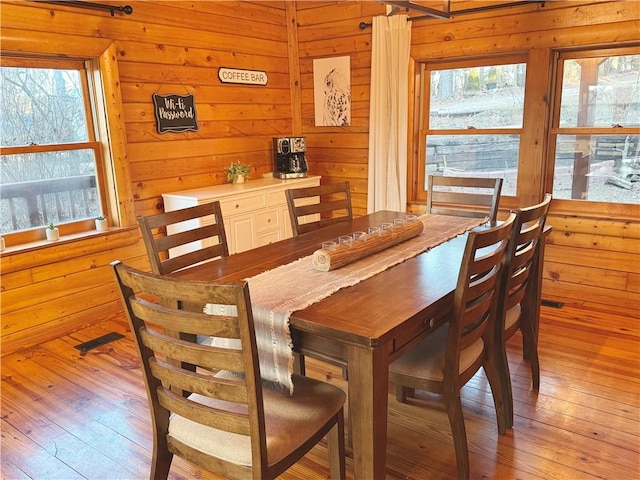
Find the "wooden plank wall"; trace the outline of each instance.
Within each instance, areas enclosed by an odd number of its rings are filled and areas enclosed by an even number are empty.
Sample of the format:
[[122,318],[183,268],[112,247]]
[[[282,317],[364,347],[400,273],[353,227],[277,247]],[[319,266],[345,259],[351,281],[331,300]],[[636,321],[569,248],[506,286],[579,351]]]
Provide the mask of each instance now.
[[[370,22],[372,16],[385,13],[384,5],[378,2],[297,2],[297,15],[301,86],[302,92],[302,133],[307,137],[308,157],[312,171],[322,176],[324,181],[335,183],[348,180],[351,186],[354,215],[367,214],[368,148],[370,80],[371,70],[371,29],[361,30],[358,24],[363,21]],[[315,126],[313,63],[314,58],[349,56],[351,69],[351,125],[347,127]]]
[[[634,1],[612,2],[559,1],[495,11],[461,17],[451,24],[441,21],[416,23],[412,29],[412,57],[422,59],[432,59],[528,51],[532,62],[552,57],[550,51],[557,48],[594,45],[607,46],[640,40],[640,4]],[[638,204],[610,208],[574,202],[556,202],[552,206],[548,222],[553,228],[547,249],[543,281],[543,298],[557,301],[613,308],[617,306],[640,312],[639,294],[640,254],[640,218]],[[545,185],[545,152],[538,145],[543,145],[541,132],[539,138],[531,137],[536,143],[527,146],[526,182],[519,182],[520,204],[526,204],[526,198],[541,198],[541,191],[535,191]],[[529,129],[544,132],[543,111],[539,111],[540,124],[529,125]],[[524,108],[537,108],[529,104]],[[523,13],[514,15],[515,10]]]
[[559,211],[550,215],[548,222],[554,229],[546,249],[543,283],[543,298],[555,301],[599,308],[604,307],[611,311],[634,311],[640,315],[640,223],[637,218],[615,220],[610,218],[596,217]]
[[[66,43],[76,51],[84,39],[108,39],[116,41],[133,193],[136,216],[163,211],[161,193],[224,183],[223,168],[235,159],[253,165],[252,177],[272,171],[272,137],[292,134],[292,110],[289,79],[289,55],[285,5],[282,1],[203,2],[145,1],[127,2],[134,8],[131,16],[105,12],[26,1],[3,1],[0,19],[0,36],[10,31],[40,39],[44,32],[49,42]],[[128,230],[74,240],[21,253],[3,254],[1,260],[2,280],[2,354],[57,336],[110,315],[117,300],[115,286],[108,264],[116,259],[148,269],[144,247],[136,227]],[[198,132],[158,134],[152,104],[152,93],[194,93],[199,126]],[[219,66],[266,71],[268,75],[268,86],[221,85],[216,74]]]
[[[299,133],[307,136],[310,173],[322,175],[325,182],[351,181],[356,215],[366,212],[371,29],[360,30],[357,24],[385,11],[382,3],[365,1],[301,2],[265,1],[219,2],[133,1],[131,16],[24,1],[5,0],[0,17],[0,41],[5,28],[23,35],[76,45],[84,39],[109,39],[116,42],[136,215],[162,211],[161,193],[223,183],[223,167],[236,158],[252,164],[256,176],[272,171],[271,137]],[[145,268],[149,266],[136,228],[35,249],[23,254],[1,255],[2,353],[8,353],[96,321],[111,314],[117,299],[108,265],[115,258]],[[553,1],[542,8],[537,3],[520,9],[444,21],[428,20],[413,24],[412,53],[426,59],[532,48],[628,41],[632,28],[636,41],[639,21],[638,2]],[[587,301],[607,306],[636,304],[639,289],[638,222],[627,215],[622,221],[563,212],[549,219],[555,230],[551,235],[544,281],[544,295],[576,303]],[[344,128],[315,126],[313,107],[313,58],[350,55],[352,84],[352,126]],[[200,128],[198,132],[157,134],[150,97],[154,93],[194,93]],[[218,66],[263,70],[269,75],[268,87],[221,85],[217,78]],[[411,205],[419,211],[424,205]]]
[[[310,147],[310,158],[320,174],[331,180],[351,180],[357,214],[366,212],[369,83],[370,69],[371,29],[359,30],[359,21],[371,22],[371,16],[382,13],[375,5],[353,2],[299,2],[297,15],[301,75],[303,128]],[[636,1],[577,1],[532,2],[528,5],[455,17],[451,20],[431,19],[413,22],[411,56],[414,61],[438,60],[501,53],[528,52],[532,61],[549,61],[551,49],[584,45],[610,45],[640,41],[640,4]],[[573,210],[553,208],[548,223],[553,227],[546,253],[542,297],[550,300],[612,308],[619,306],[640,312],[640,218],[638,206],[628,205],[602,212],[574,203]],[[313,58],[351,55],[353,118],[352,126],[344,128],[314,127],[312,63]],[[526,108],[535,110],[539,123],[529,129],[526,161],[520,168],[524,180],[519,185],[519,198],[504,200],[500,206],[508,210],[542,197],[545,181],[543,140],[546,91],[541,90],[539,102],[530,104]],[[452,2],[452,10],[478,7],[479,2]],[[541,71],[536,81],[546,83],[546,71]],[[413,204],[409,208],[419,212],[425,205]],[[433,2],[433,7],[442,9],[442,2]]]

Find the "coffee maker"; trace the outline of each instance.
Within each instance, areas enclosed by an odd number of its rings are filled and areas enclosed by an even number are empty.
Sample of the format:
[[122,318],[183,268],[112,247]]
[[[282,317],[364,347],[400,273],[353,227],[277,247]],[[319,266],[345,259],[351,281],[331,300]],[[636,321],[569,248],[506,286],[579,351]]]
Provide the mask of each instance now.
[[275,166],[274,177],[282,179],[297,178],[307,177],[307,172],[308,168],[305,156],[306,148],[305,141],[305,137],[278,137],[273,139],[274,145]]

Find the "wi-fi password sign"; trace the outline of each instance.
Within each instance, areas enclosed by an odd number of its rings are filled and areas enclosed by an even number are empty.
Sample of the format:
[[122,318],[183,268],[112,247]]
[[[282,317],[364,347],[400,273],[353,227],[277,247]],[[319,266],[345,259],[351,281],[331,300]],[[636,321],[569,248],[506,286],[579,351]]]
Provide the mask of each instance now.
[[186,131],[198,131],[198,127],[194,95],[192,94],[183,95],[175,94],[164,95],[153,93],[154,111],[157,124],[157,129],[159,133],[174,132],[178,133]]

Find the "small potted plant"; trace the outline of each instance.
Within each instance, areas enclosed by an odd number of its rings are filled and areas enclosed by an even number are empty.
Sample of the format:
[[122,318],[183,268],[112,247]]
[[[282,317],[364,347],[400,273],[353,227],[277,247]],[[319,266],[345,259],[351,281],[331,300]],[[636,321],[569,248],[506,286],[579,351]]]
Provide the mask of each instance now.
[[103,215],[98,215],[95,220],[95,224],[97,232],[98,231],[104,231],[108,229],[108,223],[106,217]]
[[240,163],[238,160],[237,162],[233,162],[227,167],[225,167],[224,171],[227,177],[227,181],[235,183],[242,183],[249,178],[249,173],[251,168],[250,165]]
[[45,229],[47,241],[55,241],[59,240],[59,231],[57,227],[55,226],[53,222],[49,222],[49,223],[46,229]]

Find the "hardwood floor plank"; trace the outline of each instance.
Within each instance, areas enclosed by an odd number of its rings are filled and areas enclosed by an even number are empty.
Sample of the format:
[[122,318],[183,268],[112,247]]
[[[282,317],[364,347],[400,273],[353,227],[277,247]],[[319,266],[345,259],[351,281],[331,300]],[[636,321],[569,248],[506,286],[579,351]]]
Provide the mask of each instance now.
[[29,480],[30,478],[27,474],[15,465],[8,460],[4,458],[0,458],[0,478],[16,480]]
[[86,478],[68,466],[56,455],[56,451],[50,452],[35,443],[29,436],[6,421],[0,420],[2,444],[2,458],[15,466],[19,466],[19,470],[33,479],[65,479],[72,480]]
[[[107,478],[134,479],[145,475],[143,471],[132,472],[123,467],[120,462],[109,457],[107,450],[111,436],[106,436],[98,441],[76,436],[78,428],[71,432],[59,425],[49,417],[38,415],[34,417],[31,409],[31,416],[17,404],[7,402],[8,413],[3,415],[12,426],[27,426],[30,438],[49,454],[68,466],[85,478]],[[96,428],[88,425],[84,428]],[[39,401],[33,403],[39,406]],[[100,445],[99,449],[93,446]],[[28,406],[33,409],[33,404]],[[62,476],[58,478],[66,478]]]
[[[478,374],[461,390],[469,447],[472,479],[567,480],[637,480],[640,467],[640,330],[638,318],[566,305],[562,309],[542,308],[539,345],[541,372],[541,391],[532,391],[530,365],[522,359],[521,337],[513,337],[508,348],[514,398],[514,429],[499,436],[491,392],[483,372]],[[123,316],[113,315],[99,324],[2,358],[2,450],[1,475],[8,480],[35,479],[41,480],[146,478],[151,457],[151,428],[147,400],[134,346]],[[456,479],[455,456],[448,419],[442,408],[432,409],[425,405],[439,405],[439,399],[422,393],[408,404],[399,404],[390,389],[389,400],[388,480]],[[327,449],[324,441],[280,478],[315,480],[328,478]],[[339,367],[309,358],[307,362],[307,375],[347,388]],[[169,476],[171,480],[193,479],[214,480],[221,478],[176,457]],[[73,346],[114,330],[126,337],[82,354]],[[353,460],[347,458],[347,479],[353,480]]]
[[610,416],[605,412],[589,412],[583,409],[576,409],[577,415],[564,415],[567,410],[566,405],[560,400],[542,401],[538,404],[520,400],[522,396],[516,395],[514,405],[515,416],[514,421],[516,425],[537,422],[548,425],[557,425],[576,435],[581,435],[585,437],[595,437],[601,442],[610,444],[617,447],[626,445],[628,449],[640,454],[640,446],[637,435],[640,428],[637,421],[633,422],[618,422],[612,421]]
[[[54,437],[50,430],[60,432],[56,436],[56,449],[61,447],[62,441],[70,445],[67,449],[73,448],[81,454],[83,461],[91,461],[83,468],[96,468],[89,473],[97,478],[106,478],[113,473],[124,478],[140,478],[147,475],[147,470],[144,466],[150,447],[149,437],[151,433],[150,429],[138,439],[148,446],[146,450],[135,442],[135,432],[128,427],[121,433],[115,431],[94,418],[97,403],[90,400],[79,403],[68,401],[71,396],[68,389],[52,388],[45,397],[22,387],[18,382],[22,380],[18,374],[10,372],[15,383],[4,382],[3,388],[7,389],[11,399],[3,402],[3,418],[12,425],[27,429],[38,444],[45,445],[49,437]],[[117,425],[128,426],[127,419],[119,419]],[[92,446],[99,446],[99,451],[94,452]],[[122,459],[125,450],[129,454]],[[101,470],[92,466],[99,465]]]

